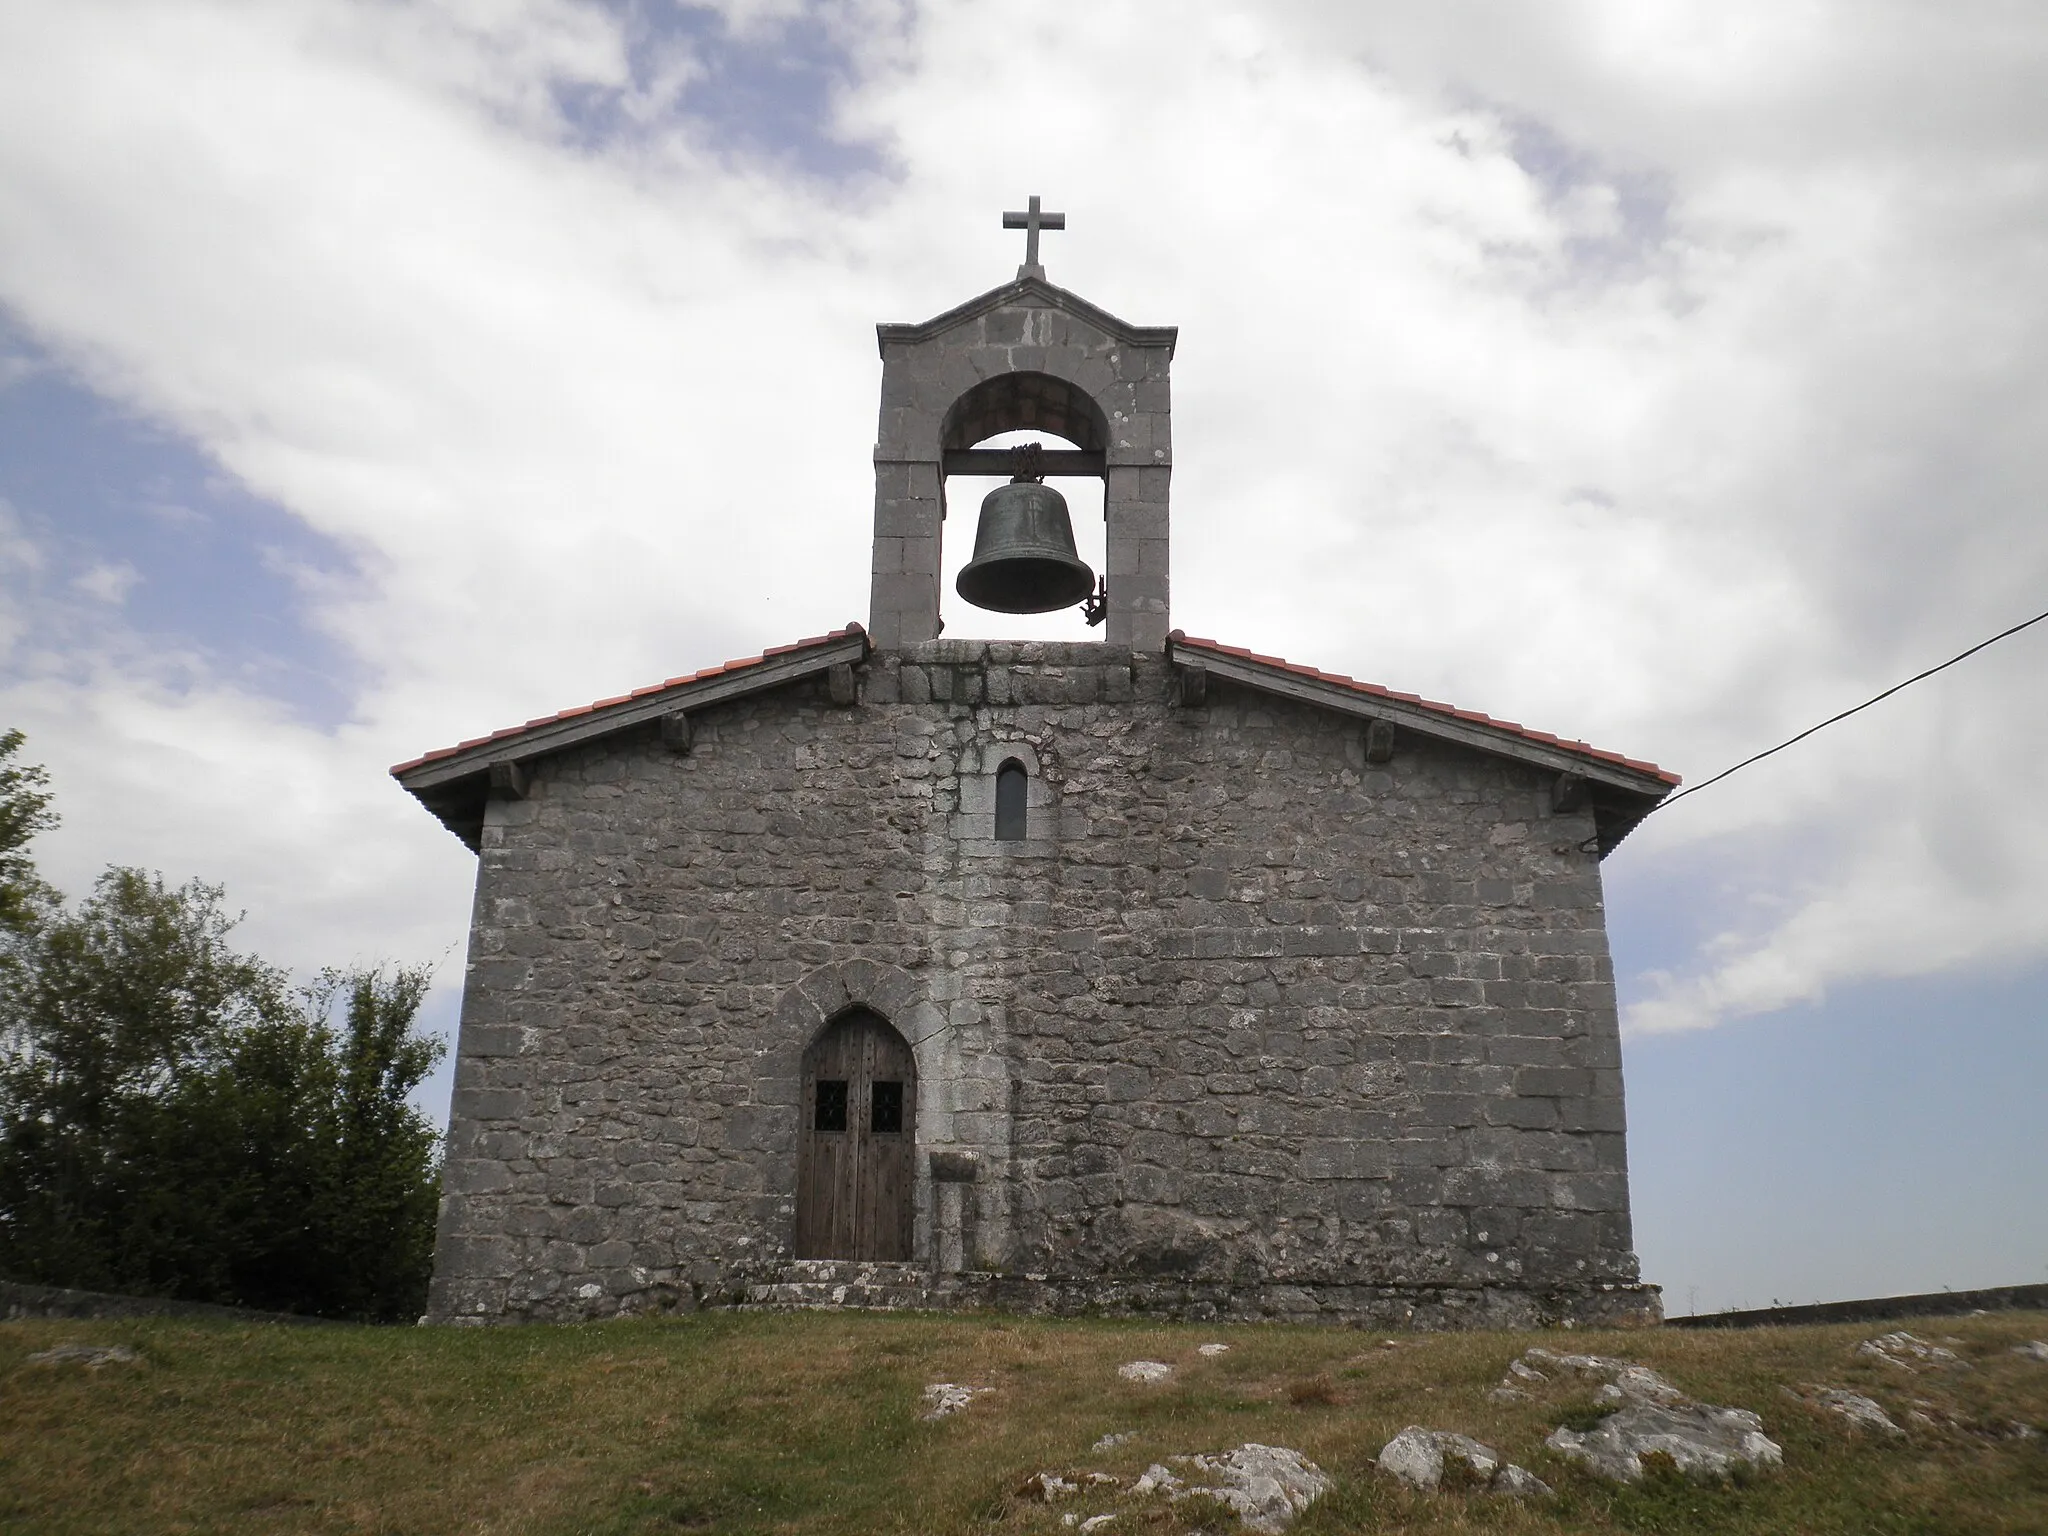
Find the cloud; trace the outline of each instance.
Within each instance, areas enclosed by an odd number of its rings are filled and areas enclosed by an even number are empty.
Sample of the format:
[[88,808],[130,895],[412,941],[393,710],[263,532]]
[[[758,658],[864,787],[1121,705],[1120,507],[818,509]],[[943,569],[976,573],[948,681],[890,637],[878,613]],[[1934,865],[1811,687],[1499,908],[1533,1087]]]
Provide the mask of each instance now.
[[[460,938],[469,856],[381,777],[382,763],[864,614],[877,320],[918,320],[1010,275],[1018,253],[996,216],[1035,189],[1070,217],[1044,254],[1053,277],[1139,323],[1178,323],[1175,618],[1204,631],[1663,760],[1697,778],[2035,609],[2048,563],[2043,177],[2042,26],[2007,8],[1795,6],[1183,6],[1169,28],[1146,5],[725,7],[736,37],[807,25],[844,54],[818,139],[870,147],[872,167],[824,180],[798,150],[718,133],[688,110],[714,58],[698,34],[576,4],[44,7],[0,20],[0,302],[74,375],[204,447],[226,473],[358,556],[362,580],[304,586],[311,621],[363,665],[348,726],[310,731],[222,668],[95,640],[0,695],[48,748],[73,811],[62,855],[224,870],[292,953]],[[2016,854],[2048,851],[2048,812],[2009,788],[2048,725],[2021,658],[1975,669],[1651,820],[1616,857],[1651,864],[1743,850],[1717,873],[1719,939],[1661,977],[1633,978],[1633,1028],[1678,1028],[1786,1006],[1844,980],[2041,955],[2048,932]]]
[[96,564],[73,578],[72,585],[76,590],[102,603],[119,606],[143,576],[133,565],[124,562],[110,563],[103,562]]

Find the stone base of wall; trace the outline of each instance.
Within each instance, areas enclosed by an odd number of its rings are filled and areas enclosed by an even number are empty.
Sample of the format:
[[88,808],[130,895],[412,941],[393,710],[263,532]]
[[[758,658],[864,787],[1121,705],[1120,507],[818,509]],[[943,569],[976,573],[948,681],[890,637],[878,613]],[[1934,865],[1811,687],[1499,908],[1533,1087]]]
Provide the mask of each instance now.
[[[990,1311],[1049,1316],[1120,1316],[1227,1322],[1268,1320],[1421,1330],[1656,1326],[1662,1319],[1659,1286],[1615,1283],[1544,1288],[1197,1282],[1165,1279],[1083,1279],[973,1272],[934,1275],[918,1265],[809,1260],[791,1261],[723,1285],[644,1293],[600,1310],[619,1313],[691,1312],[705,1308]],[[430,1318],[452,1323],[580,1320],[554,1308],[495,1318]]]

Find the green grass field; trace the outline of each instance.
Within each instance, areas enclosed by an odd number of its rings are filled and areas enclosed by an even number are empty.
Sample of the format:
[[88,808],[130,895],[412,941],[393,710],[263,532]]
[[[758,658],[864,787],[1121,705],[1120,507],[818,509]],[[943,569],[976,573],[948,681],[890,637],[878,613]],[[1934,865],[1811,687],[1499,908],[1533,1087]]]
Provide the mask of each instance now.
[[[10,1533],[250,1533],[1059,1532],[1063,1515],[1122,1511],[1107,1532],[1225,1530],[1213,1507],[1136,1501],[1105,1488],[1047,1508],[1016,1492],[1037,1470],[1102,1471],[1129,1480],[1152,1461],[1255,1441],[1301,1449],[1337,1481],[1294,1531],[1755,1532],[1886,1536],[2048,1532],[2048,1436],[2016,1436],[2013,1422],[2048,1428],[2048,1366],[2011,1354],[2013,1344],[2048,1337],[2048,1316],[2012,1313],[1910,1324],[1922,1338],[1954,1340],[1969,1369],[1911,1374],[1853,1354],[1853,1344],[1890,1324],[1728,1332],[1404,1335],[1332,1329],[811,1313],[734,1315],[504,1330],[308,1328],[176,1320],[0,1323],[0,1529]],[[1542,1448],[1544,1434],[1583,1399],[1494,1404],[1485,1393],[1530,1343],[1623,1355],[1653,1366],[1699,1400],[1755,1409],[1786,1454],[1782,1470],[1706,1487],[1655,1476],[1628,1490],[1600,1484]],[[1558,1496],[1522,1505],[1475,1492],[1409,1493],[1372,1469],[1380,1445],[1409,1422],[1472,1433],[1553,1484]],[[1935,1424],[1880,1442],[1786,1396],[1781,1387],[1811,1381],[1872,1395],[1902,1421],[1918,1401]],[[99,1368],[27,1363],[29,1354],[68,1341],[133,1346],[143,1359]],[[958,1416],[921,1422],[921,1388],[943,1380],[994,1388]],[[1149,1388],[1120,1381],[1116,1365],[1141,1357],[1175,1364],[1173,1381]],[[1089,1447],[1117,1430],[1135,1437],[1107,1453]],[[1213,1360],[1195,1353],[1208,1340],[1232,1346]]]

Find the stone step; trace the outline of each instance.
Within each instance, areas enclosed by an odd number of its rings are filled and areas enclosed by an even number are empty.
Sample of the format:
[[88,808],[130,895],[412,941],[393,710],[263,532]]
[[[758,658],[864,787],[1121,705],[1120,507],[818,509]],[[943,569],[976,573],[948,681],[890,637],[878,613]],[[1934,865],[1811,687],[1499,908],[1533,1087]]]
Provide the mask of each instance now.
[[794,1309],[841,1309],[886,1310],[933,1306],[927,1271],[913,1264],[836,1260],[799,1260],[781,1264],[770,1278],[746,1286],[743,1309],[789,1310]]

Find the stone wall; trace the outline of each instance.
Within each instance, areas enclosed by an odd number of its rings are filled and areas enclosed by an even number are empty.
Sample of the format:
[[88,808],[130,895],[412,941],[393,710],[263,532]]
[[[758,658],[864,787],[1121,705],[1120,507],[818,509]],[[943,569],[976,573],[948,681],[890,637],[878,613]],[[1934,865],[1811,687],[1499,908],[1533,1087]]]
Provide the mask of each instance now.
[[[441,1319],[561,1318],[730,1299],[790,1256],[801,1051],[849,1003],[877,1008],[912,1042],[919,1060],[917,1253],[954,1294],[1043,1306],[1504,1321],[1655,1316],[1654,1292],[1634,1285],[1615,1007],[1589,813],[1551,814],[1544,773],[1403,733],[1390,763],[1367,765],[1360,722],[1212,679],[1204,707],[1175,707],[1164,662],[1107,646],[933,642],[874,655],[854,707],[834,707],[821,681],[704,711],[685,757],[650,733],[622,735],[536,763],[528,799],[493,801],[484,830],[432,1313]],[[1029,836],[1019,845],[993,841],[993,775],[1009,756],[1032,769]]]

